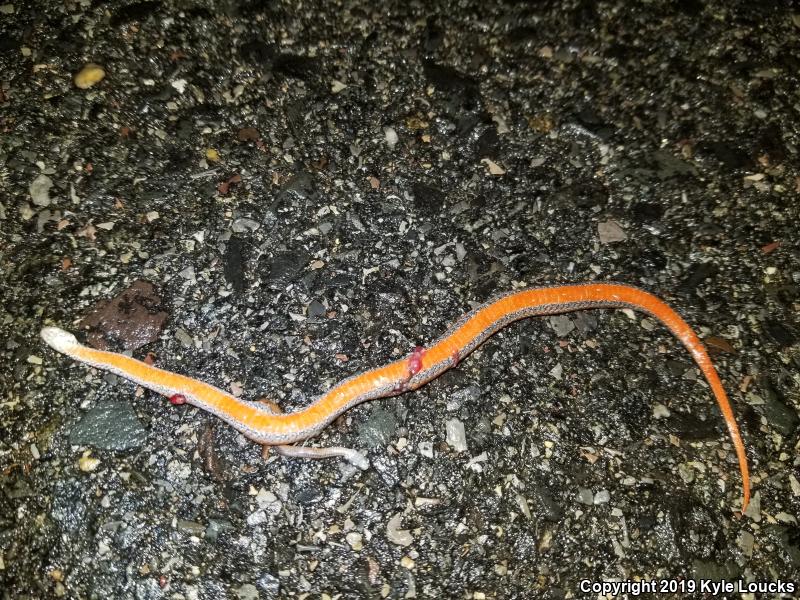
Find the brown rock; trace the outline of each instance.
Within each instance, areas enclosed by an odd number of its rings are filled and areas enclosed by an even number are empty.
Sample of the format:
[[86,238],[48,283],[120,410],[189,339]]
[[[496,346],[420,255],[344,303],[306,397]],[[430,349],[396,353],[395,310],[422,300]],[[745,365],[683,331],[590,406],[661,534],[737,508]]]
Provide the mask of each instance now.
[[126,350],[133,350],[158,339],[168,314],[161,309],[161,299],[155,292],[153,284],[142,280],[138,280],[110,301],[106,300],[99,302],[90,314],[83,319],[80,324],[81,329],[88,330],[87,343],[93,347],[104,350],[116,347]]

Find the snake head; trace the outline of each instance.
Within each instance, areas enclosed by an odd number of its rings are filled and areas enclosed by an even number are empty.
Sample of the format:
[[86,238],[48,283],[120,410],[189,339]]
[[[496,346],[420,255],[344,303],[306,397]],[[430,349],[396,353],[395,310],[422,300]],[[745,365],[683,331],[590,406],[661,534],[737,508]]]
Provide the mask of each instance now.
[[57,327],[44,327],[40,333],[42,339],[52,348],[61,353],[66,353],[70,350],[80,345],[75,336],[72,334]]

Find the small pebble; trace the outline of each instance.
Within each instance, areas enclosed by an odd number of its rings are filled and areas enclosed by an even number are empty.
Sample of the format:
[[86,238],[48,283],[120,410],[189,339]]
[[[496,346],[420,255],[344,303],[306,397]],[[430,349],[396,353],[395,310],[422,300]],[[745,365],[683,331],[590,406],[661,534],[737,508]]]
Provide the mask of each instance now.
[[78,462],[79,468],[82,471],[87,472],[91,472],[97,469],[100,463],[100,460],[91,456],[91,451],[86,451],[81,457]]
[[188,479],[191,473],[191,466],[189,463],[178,460],[172,460],[167,465],[166,473],[168,481],[175,482],[179,482]]
[[427,458],[434,458],[433,443],[428,441],[429,442],[419,442],[418,447],[419,453],[423,456]]
[[261,488],[255,495],[255,499],[258,504],[260,508],[266,508],[267,506],[277,502],[277,498],[275,494],[265,488]]
[[260,228],[260,223],[252,219],[242,217],[237,219],[231,224],[231,228],[233,232],[240,233],[244,233],[250,231],[255,231]]
[[179,276],[185,280],[193,282],[196,282],[196,277],[194,267],[190,265],[185,268],[178,273]]
[[594,496],[593,501],[595,505],[598,505],[608,503],[610,500],[610,494],[608,490],[599,490]]
[[409,546],[413,541],[413,537],[409,531],[400,529],[402,521],[402,513],[396,513],[389,521],[386,526],[387,538],[391,543],[401,546]]
[[353,550],[360,551],[363,547],[363,537],[361,533],[355,532],[351,532],[346,535],[346,539],[348,543]]
[[263,510],[258,510],[247,516],[246,521],[249,526],[253,526],[265,523],[268,520],[266,512]]
[[792,492],[794,496],[800,496],[800,481],[791,473],[789,476],[790,485]]
[[29,192],[35,206],[45,207],[50,205],[49,191],[53,185],[52,180],[47,176],[43,174],[40,174],[32,181],[29,187]]
[[671,413],[667,407],[660,403],[656,403],[653,408],[653,418],[664,418],[669,417]]
[[80,89],[88,89],[104,79],[106,75],[105,71],[102,66],[95,63],[87,63],[74,77],[74,85]]
[[459,419],[449,419],[446,424],[446,443],[450,446],[457,452],[464,452],[468,450],[464,425]]
[[557,315],[555,316],[551,316],[548,320],[551,327],[559,338],[567,335],[576,328],[575,324],[572,319],[565,315]]
[[393,148],[397,143],[399,139],[397,134],[394,128],[390,127],[384,127],[383,129],[386,141],[390,148]]
[[178,79],[170,82],[171,86],[175,89],[182,94],[185,90],[188,83],[185,79]]
[[753,535],[746,531],[741,531],[738,537],[737,542],[744,555],[749,558],[752,557],[754,547],[754,543],[755,539]]
[[259,592],[255,585],[247,583],[248,584],[244,584],[234,591],[235,594],[238,600],[258,600],[260,596]]
[[601,243],[606,244],[623,241],[627,240],[627,234],[619,223],[612,220],[598,223],[598,234]]
[[748,517],[753,521],[757,523],[761,521],[762,517],[761,512],[761,503],[760,492],[756,491],[754,494],[744,514]]
[[488,171],[490,175],[500,176],[505,174],[506,170],[495,162],[488,158],[484,158],[480,161],[486,165]]
[[549,375],[555,379],[559,380],[562,379],[563,373],[563,366],[561,363],[557,363],[549,372]]

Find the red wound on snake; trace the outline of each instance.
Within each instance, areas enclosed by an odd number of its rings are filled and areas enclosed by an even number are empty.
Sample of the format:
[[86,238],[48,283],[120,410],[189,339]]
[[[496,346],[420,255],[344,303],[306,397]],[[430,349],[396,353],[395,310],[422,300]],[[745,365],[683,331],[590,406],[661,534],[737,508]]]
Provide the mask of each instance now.
[[409,357],[408,360],[409,378],[417,373],[422,369],[422,360],[425,350],[422,346],[416,346]]
[[175,394],[169,397],[169,402],[174,405],[181,405],[186,403],[186,398],[184,395],[180,394]]
[[456,367],[459,363],[460,359],[460,355],[458,350],[456,350],[451,354],[452,367]]

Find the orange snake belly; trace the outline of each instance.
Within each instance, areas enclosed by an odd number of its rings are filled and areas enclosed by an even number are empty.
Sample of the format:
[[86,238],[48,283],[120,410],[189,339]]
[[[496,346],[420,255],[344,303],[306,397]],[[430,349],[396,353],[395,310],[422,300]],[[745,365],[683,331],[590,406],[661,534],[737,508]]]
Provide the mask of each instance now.
[[530,288],[498,296],[464,315],[440,338],[426,347],[418,347],[408,357],[343,380],[302,410],[286,414],[278,412],[263,404],[243,401],[215,387],[194,379],[157,368],[121,354],[93,349],[80,344],[72,334],[55,327],[44,327],[40,333],[44,341],[54,349],[78,361],[117,374],[158,393],[188,402],[221,418],[249,438],[263,445],[284,445],[315,436],[338,416],[352,407],[363,402],[416,389],[455,366],[493,334],[515,321],[532,316],[550,315],[594,308],[629,308],[654,316],[679,339],[690,353],[706,379],[722,413],[737,455],[743,488],[742,512],[747,507],[750,495],[749,473],[746,453],[732,409],[719,377],[702,342],[689,325],[668,305],[652,294],[627,285],[612,283],[588,283],[582,284]]

